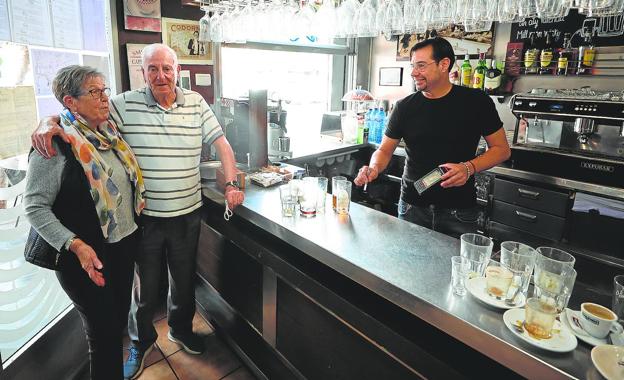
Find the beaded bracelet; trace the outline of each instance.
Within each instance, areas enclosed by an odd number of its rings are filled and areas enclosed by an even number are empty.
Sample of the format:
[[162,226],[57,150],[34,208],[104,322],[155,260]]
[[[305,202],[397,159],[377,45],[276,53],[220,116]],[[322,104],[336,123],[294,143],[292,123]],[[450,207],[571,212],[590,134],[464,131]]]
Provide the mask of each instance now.
[[461,163],[465,166],[467,174],[467,178],[470,178],[471,174],[468,164],[466,162],[463,162]]

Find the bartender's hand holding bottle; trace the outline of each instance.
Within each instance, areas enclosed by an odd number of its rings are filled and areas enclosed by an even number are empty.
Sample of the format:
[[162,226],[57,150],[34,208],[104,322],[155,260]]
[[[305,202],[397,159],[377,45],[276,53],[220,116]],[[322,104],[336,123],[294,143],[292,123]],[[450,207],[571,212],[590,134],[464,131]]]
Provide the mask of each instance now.
[[448,170],[441,176],[442,182],[440,182],[440,186],[444,188],[457,187],[463,186],[474,173],[474,167],[472,163],[468,161],[464,163],[446,163],[439,166]]
[[370,166],[364,166],[359,170],[358,174],[354,180],[354,182],[357,186],[361,186],[365,184],[373,181],[377,178],[379,174],[378,170],[374,167]]

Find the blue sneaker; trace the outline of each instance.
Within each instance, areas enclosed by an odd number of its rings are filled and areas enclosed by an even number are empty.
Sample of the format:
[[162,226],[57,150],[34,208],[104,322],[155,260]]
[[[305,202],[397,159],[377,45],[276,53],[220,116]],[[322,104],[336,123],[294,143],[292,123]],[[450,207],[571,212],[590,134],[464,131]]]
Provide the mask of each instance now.
[[167,336],[169,340],[178,344],[182,346],[185,351],[190,354],[199,355],[204,351],[205,347],[204,343],[201,337],[193,333],[188,334],[184,335],[173,335],[170,330]]
[[129,354],[128,358],[123,367],[124,377],[125,380],[129,380],[138,378],[144,369],[144,365],[145,359],[153,349],[153,344],[150,344],[147,349],[143,350],[133,344],[128,347]]

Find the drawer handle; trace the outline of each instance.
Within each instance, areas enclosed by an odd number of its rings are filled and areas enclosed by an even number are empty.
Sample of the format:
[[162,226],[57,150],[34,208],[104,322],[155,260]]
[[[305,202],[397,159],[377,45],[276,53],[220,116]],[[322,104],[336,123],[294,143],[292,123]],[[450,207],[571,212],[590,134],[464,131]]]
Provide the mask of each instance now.
[[532,191],[520,188],[517,189],[520,197],[537,200],[540,194],[539,192]]
[[532,222],[536,221],[537,217],[538,216],[516,210],[516,215],[521,218]]

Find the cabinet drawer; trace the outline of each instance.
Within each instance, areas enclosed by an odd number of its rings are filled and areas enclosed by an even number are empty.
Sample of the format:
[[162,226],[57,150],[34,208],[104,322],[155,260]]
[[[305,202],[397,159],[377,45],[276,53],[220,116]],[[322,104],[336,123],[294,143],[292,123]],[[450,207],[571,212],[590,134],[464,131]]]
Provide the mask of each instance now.
[[565,217],[569,202],[569,193],[543,189],[539,187],[530,186],[496,178],[494,188],[494,199],[529,208],[535,210],[559,216]]
[[505,224],[514,227],[530,233],[534,235],[557,241],[561,239],[564,229],[565,219],[542,212],[495,200],[494,202],[491,220]]

